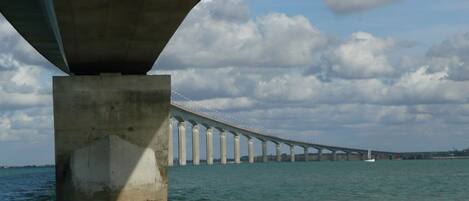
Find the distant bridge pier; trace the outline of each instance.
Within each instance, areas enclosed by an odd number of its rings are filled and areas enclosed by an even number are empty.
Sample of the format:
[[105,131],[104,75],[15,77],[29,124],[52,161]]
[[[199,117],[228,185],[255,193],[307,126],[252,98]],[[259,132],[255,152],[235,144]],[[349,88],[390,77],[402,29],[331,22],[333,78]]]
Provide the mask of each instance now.
[[295,158],[294,145],[290,145],[290,162],[295,162]]
[[281,160],[281,149],[280,145],[281,147],[280,143],[276,142],[275,144],[276,150],[276,160],[277,162],[281,162],[282,158]]
[[192,129],[192,157],[193,165],[199,165],[200,163],[200,151],[199,126],[198,124],[194,123]]
[[346,152],[346,160],[349,161],[350,161],[350,152]]
[[307,162],[308,160],[309,155],[308,152],[308,147],[304,146],[306,147],[303,147],[304,151],[304,161]]
[[220,130],[220,163],[224,165],[225,164],[227,164],[227,151],[226,136],[226,132],[224,130]]
[[332,150],[331,155],[331,161],[336,161],[337,159],[337,151],[336,150]]
[[315,160],[320,161],[321,161],[322,153],[322,149],[318,148],[316,148],[317,150],[317,159]]
[[173,166],[173,159],[174,161],[173,152],[173,122],[171,118],[169,120],[169,127],[168,144],[168,166]]
[[267,141],[265,140],[261,140],[262,148],[262,162],[268,162],[267,153]]
[[240,164],[241,163],[240,158],[240,135],[236,133],[234,135],[234,160],[236,164]]
[[254,148],[253,146],[254,142],[253,138],[249,137],[248,138],[248,162],[250,163],[254,163]]
[[184,120],[180,120],[178,124],[178,149],[179,165],[181,166],[185,166],[186,164],[186,137],[185,122]]
[[206,130],[206,163],[209,165],[213,165],[213,129],[212,127],[208,127]]

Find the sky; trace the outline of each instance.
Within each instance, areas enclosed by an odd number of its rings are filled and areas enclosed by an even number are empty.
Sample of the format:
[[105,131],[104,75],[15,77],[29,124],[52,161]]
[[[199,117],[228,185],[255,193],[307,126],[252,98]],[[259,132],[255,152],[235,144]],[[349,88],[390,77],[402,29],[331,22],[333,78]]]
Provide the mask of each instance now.
[[[469,1],[465,0],[322,0],[318,1],[304,0],[203,0],[189,15],[170,41],[156,62],[150,74],[172,74],[172,90],[185,96],[173,96],[174,100],[235,123],[288,139],[350,147],[397,151],[423,151],[461,149],[469,147],[469,25]],[[4,19],[0,17],[0,165],[53,164],[54,155],[51,77],[65,75],[36,52]],[[245,141],[242,140],[242,154],[246,154]],[[269,146],[269,153],[274,153],[274,146]],[[205,155],[203,143],[201,153]],[[232,150],[230,142],[227,150]]]

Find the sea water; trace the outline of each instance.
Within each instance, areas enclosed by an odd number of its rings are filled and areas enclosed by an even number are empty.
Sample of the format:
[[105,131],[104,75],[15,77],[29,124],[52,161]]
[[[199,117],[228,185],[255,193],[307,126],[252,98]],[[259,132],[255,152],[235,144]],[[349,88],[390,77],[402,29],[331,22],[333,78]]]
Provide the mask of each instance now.
[[[469,201],[469,160],[409,160],[407,161],[378,161],[374,163],[367,163],[360,161],[335,161],[280,163],[271,162],[267,163],[218,165],[208,166],[204,165],[179,167],[170,168],[169,177],[169,201],[237,201],[241,200],[252,201],[312,201],[316,200],[337,201],[361,200],[368,201],[425,201],[442,200]],[[54,194],[54,170],[50,168],[15,168],[13,169],[0,169],[0,200],[4,201],[15,200],[53,200]]]

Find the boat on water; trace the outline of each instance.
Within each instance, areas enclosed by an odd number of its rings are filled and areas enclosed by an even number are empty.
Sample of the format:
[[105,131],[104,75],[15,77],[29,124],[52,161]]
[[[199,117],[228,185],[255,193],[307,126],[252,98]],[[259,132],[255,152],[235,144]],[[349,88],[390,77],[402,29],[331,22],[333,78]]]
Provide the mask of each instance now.
[[367,159],[363,161],[368,162],[375,162],[375,159],[371,157],[371,149],[368,149]]

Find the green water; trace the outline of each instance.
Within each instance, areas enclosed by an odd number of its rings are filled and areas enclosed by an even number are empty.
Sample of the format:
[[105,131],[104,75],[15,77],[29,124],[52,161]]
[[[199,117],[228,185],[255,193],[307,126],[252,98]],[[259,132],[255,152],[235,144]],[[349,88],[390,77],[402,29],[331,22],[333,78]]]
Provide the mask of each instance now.
[[[221,165],[195,167],[191,166],[171,168],[169,176],[169,201],[299,201],[313,201],[317,200],[332,201],[451,201],[469,201],[469,160],[437,161],[420,161],[378,161],[374,163],[367,163],[359,161],[317,162],[273,163],[263,163],[221,166]],[[53,200],[55,184],[54,168],[13,168],[11,169],[0,169],[0,201],[46,201]]]
[[169,198],[173,201],[188,201],[217,200],[236,201],[240,200],[253,201],[290,201],[312,201],[316,200],[339,201],[359,200],[368,201],[421,201],[444,200],[465,201],[469,200],[469,160],[435,161],[378,161],[374,163],[367,163],[359,161],[327,162],[265,163],[220,166],[178,167],[170,168]]

